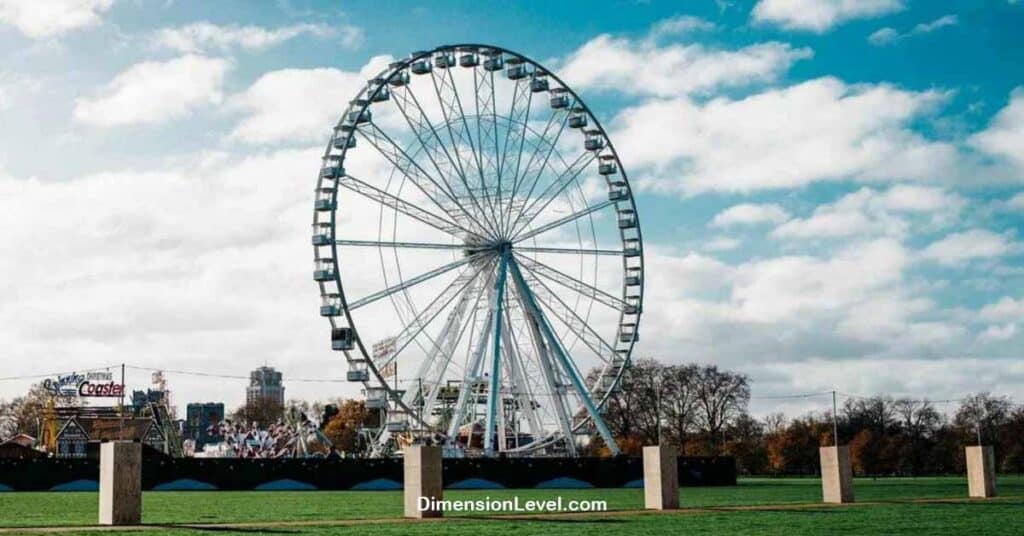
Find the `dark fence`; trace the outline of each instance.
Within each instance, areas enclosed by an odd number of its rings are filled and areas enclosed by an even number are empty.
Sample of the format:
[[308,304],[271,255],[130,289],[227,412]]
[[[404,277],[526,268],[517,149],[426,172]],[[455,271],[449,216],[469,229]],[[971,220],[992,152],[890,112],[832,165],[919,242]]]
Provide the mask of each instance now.
[[[402,459],[223,459],[173,458],[146,452],[143,462],[143,490],[393,490],[402,488]],[[553,489],[643,487],[643,466],[641,458],[620,458],[444,459],[444,485],[450,489],[548,488]],[[95,490],[98,486],[98,461],[94,459],[42,459],[0,459],[0,491],[76,491]],[[679,478],[682,486],[719,486],[736,484],[735,460],[730,457],[680,457],[679,462]]]

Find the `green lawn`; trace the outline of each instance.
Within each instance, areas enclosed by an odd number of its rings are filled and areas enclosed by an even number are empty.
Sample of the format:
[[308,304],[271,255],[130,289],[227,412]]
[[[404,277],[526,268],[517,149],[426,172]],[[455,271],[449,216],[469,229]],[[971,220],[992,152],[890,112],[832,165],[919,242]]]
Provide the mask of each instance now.
[[[855,488],[858,502],[883,502],[887,504],[832,508],[788,509],[783,505],[820,502],[820,482],[816,479],[742,479],[737,487],[681,488],[683,507],[697,507],[698,511],[669,515],[589,516],[585,518],[561,518],[536,521],[480,519],[480,513],[443,526],[451,535],[507,532],[514,526],[517,531],[565,534],[599,530],[604,534],[632,534],[720,530],[733,532],[806,534],[819,531],[826,522],[834,531],[867,533],[964,532],[983,534],[1024,534],[1024,478],[1003,476],[997,481],[1001,499],[990,501],[927,503],[907,503],[914,498],[965,498],[967,489],[964,477],[856,479]],[[222,523],[396,518],[401,516],[401,492],[148,492],[143,495],[145,524]],[[0,527],[22,527],[95,524],[98,494],[86,492],[42,493],[0,493]],[[642,508],[642,491],[637,489],[603,489],[599,490],[537,490],[447,491],[446,499],[519,497],[521,501],[531,499],[606,499],[610,510],[633,510]],[[439,526],[431,523],[343,527],[274,527],[273,532],[302,533],[378,533],[413,534],[438,532]],[[780,505],[772,509],[716,511],[706,508],[756,505]],[[191,532],[183,529],[168,529],[176,534]]]

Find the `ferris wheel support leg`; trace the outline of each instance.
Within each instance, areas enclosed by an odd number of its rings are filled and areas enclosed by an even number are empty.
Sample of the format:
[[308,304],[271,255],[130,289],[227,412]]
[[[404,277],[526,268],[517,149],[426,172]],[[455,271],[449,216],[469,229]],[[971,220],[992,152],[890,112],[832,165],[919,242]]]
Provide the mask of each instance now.
[[[490,329],[483,329],[470,364],[466,367],[455,410],[449,427],[448,436],[451,442],[457,437],[458,429],[465,417],[469,399],[475,386],[474,380],[477,375],[489,339]],[[489,310],[482,325],[487,326],[492,323],[492,312]],[[472,433],[469,438],[471,444]]]
[[588,413],[608,447],[613,456],[620,454],[616,441],[598,411],[588,392],[582,379],[576,372],[565,352],[550,326],[542,315],[536,302],[526,286],[524,278],[514,259],[509,261],[509,268],[517,285],[524,293],[525,300],[539,322],[539,327],[550,343],[550,346],[567,374]]
[[527,318],[527,322],[535,345],[539,362],[550,393],[552,393],[553,403],[557,410],[555,411],[564,439],[565,445],[571,456],[576,457],[576,447],[574,442],[565,399],[559,388],[561,384],[558,378],[557,371],[552,365],[546,345],[539,329],[539,321],[534,315],[531,308],[526,305],[523,289],[516,286],[519,303]]
[[[520,355],[517,350],[518,346],[514,340],[515,334],[511,327],[510,316],[506,309],[505,321],[509,336],[504,338],[505,351],[507,356],[506,363],[510,380],[510,384],[514,386],[521,411],[525,414],[532,436],[536,441],[541,437],[542,431],[533,408],[533,397],[526,382]],[[518,432],[515,439],[518,448]]]
[[501,363],[501,349],[503,309],[505,289],[511,253],[507,250],[502,252],[498,272],[495,289],[496,298],[494,302],[492,311],[493,319],[493,357],[492,361],[485,433],[485,454],[489,456],[494,454],[495,448],[495,438],[497,434],[494,428],[496,421],[496,415],[499,401],[501,397],[500,389]]

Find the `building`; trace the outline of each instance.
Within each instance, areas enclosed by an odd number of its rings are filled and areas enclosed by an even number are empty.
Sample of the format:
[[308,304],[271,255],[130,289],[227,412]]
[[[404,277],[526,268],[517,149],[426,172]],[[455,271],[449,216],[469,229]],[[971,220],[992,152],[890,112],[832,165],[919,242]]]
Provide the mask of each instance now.
[[205,402],[207,403],[191,403],[187,404],[186,419],[184,425],[183,435],[185,439],[192,439],[195,443],[194,449],[199,452],[206,444],[220,442],[220,437],[216,433],[216,426],[225,418],[225,407],[223,403]]
[[96,445],[105,441],[123,440],[138,441],[166,454],[168,450],[168,443],[165,434],[155,419],[131,417],[122,418],[114,417],[94,417],[90,418],[74,417],[64,422],[56,436],[56,457],[84,458],[90,455],[90,445]]
[[250,374],[250,383],[247,389],[246,403],[251,406],[260,402],[266,402],[275,403],[277,406],[284,407],[284,393],[285,389],[282,382],[282,374],[271,367],[263,366],[253,370]]

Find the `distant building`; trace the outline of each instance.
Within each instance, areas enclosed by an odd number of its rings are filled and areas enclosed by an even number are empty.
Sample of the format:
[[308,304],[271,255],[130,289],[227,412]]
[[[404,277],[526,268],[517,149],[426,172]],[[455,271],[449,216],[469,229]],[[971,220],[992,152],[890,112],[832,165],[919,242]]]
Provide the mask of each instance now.
[[202,450],[203,446],[209,443],[215,443],[221,441],[216,434],[216,427],[225,417],[225,407],[223,403],[205,402],[207,403],[188,403],[183,433],[183,438],[193,440],[197,451]]
[[284,403],[284,393],[285,389],[282,382],[282,374],[271,367],[263,366],[253,370],[250,374],[250,383],[247,388],[246,405],[252,405],[261,401],[275,403],[279,406],[283,407]]

